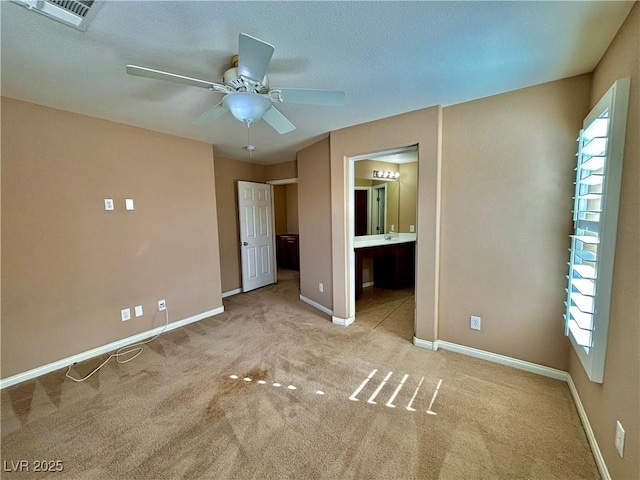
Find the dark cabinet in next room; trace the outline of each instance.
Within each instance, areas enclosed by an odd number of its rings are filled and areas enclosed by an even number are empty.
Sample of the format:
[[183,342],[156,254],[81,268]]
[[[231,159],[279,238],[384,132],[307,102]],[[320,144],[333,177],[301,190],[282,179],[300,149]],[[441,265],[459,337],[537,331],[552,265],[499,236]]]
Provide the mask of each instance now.
[[295,270],[299,270],[299,234],[282,234],[276,236],[276,240],[277,264],[278,268]]

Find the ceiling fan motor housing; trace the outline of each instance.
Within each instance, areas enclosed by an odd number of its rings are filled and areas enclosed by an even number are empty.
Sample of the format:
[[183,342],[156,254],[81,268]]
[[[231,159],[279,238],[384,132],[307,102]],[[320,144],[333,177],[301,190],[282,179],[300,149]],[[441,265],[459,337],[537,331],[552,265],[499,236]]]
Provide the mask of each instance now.
[[[238,67],[232,67],[225,71],[223,75],[223,82],[224,84],[233,88],[237,91],[247,88],[247,84],[238,76]],[[256,93],[267,93],[269,89],[268,84],[268,78],[266,74],[262,81],[256,89]]]

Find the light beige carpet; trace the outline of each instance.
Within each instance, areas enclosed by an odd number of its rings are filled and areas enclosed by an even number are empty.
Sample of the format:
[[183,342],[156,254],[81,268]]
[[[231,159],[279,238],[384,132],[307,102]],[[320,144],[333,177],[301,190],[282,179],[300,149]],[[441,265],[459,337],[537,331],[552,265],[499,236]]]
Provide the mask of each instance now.
[[[432,352],[411,346],[413,292],[371,290],[359,300],[356,322],[348,328],[332,325],[327,316],[298,300],[298,279],[293,272],[281,272],[279,284],[225,299],[225,313],[170,332],[150,344],[139,358],[123,366],[112,362],[83,384],[67,381],[63,370],[2,390],[2,470],[11,469],[11,461],[62,460],[64,472],[47,474],[2,472],[2,478],[145,479],[181,478],[252,479],[277,478],[315,479],[372,478],[477,479],[556,479],[599,478],[587,441],[565,383],[444,351]],[[102,361],[100,357],[75,366],[77,376],[88,372]]]

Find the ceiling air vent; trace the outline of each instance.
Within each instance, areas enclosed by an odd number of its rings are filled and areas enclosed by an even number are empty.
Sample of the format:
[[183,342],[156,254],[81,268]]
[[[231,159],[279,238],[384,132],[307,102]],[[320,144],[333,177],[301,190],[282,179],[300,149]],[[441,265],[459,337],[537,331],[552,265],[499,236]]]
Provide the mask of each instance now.
[[85,31],[89,22],[93,19],[102,1],[86,0],[10,0],[32,11],[36,12],[79,30]]

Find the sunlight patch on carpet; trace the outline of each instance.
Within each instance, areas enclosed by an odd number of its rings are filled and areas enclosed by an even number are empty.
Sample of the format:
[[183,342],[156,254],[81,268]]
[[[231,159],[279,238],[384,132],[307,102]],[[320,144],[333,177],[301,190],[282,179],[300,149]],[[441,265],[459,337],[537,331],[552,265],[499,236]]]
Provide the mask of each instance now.
[[[242,380],[248,383],[253,382],[254,378],[248,376],[244,377],[241,377],[235,374],[232,374],[227,377],[234,380]],[[293,391],[298,390],[298,386],[289,383],[286,387],[287,390]],[[276,388],[278,388],[285,386],[278,382],[274,382],[270,385]],[[258,379],[255,383],[262,385],[266,385],[267,381],[263,379]],[[321,390],[316,390],[314,393],[317,395],[325,395],[325,392]]]
[[[421,377],[412,394],[409,398],[410,392],[403,393],[402,390],[409,382],[410,377],[409,374],[404,374],[399,382],[384,405],[389,408],[396,408],[398,405],[406,403],[405,409],[412,412],[419,411],[413,406],[416,401],[426,404],[428,397],[419,394],[424,381],[425,377]],[[378,384],[370,395],[366,403],[373,405],[378,405],[377,397],[386,395],[389,386],[393,386],[395,382],[392,381],[393,372],[389,371],[379,384]],[[369,390],[374,387],[375,383],[370,384],[378,370],[374,369],[360,384],[348,399],[352,401],[361,401],[358,397],[365,389]],[[435,402],[444,380],[439,379],[431,397],[431,399],[425,411],[430,415],[438,415],[434,410]]]

